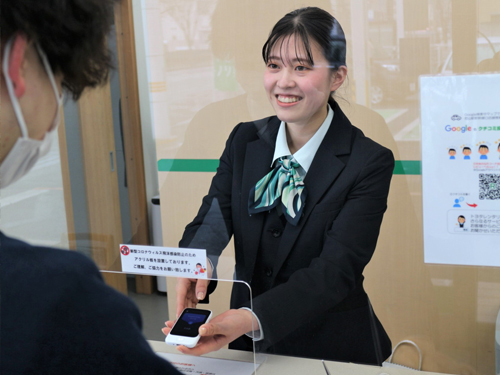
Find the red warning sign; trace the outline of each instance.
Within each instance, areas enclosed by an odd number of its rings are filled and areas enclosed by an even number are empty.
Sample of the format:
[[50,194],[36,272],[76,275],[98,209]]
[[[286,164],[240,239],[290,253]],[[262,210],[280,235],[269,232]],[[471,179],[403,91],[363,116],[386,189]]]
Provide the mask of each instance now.
[[121,254],[122,254],[126,256],[130,254],[130,250],[127,246],[123,245],[124,246],[121,246],[120,250]]

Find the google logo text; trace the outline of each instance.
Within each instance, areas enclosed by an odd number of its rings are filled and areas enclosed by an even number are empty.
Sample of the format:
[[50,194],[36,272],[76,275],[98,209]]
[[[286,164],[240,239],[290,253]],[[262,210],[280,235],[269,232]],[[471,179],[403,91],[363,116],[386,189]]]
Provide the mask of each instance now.
[[450,125],[446,125],[445,128],[446,131],[449,132],[459,132],[464,133],[468,131],[472,131],[472,129],[469,125],[469,127],[465,126],[461,127],[453,127]]

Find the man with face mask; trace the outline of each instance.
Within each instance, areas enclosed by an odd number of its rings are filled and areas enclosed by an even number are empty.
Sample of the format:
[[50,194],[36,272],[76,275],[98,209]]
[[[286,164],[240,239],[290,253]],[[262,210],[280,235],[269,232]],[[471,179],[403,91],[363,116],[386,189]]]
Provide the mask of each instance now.
[[[43,135],[42,133],[42,139],[35,139],[30,137],[18,98],[23,96],[26,89],[19,86],[26,85],[22,80],[19,63],[21,62],[21,54],[26,53],[27,44],[26,37],[21,35],[17,35],[10,38],[5,45],[2,62],[2,72],[14,72],[12,75],[16,81],[16,88],[10,74],[3,75],[8,95],[21,135],[15,142],[8,152],[8,145],[2,144],[2,153],[6,153],[0,166],[0,189],[16,181],[23,176],[33,167],[37,160],[48,152],[53,138],[57,136],[57,129],[60,118],[60,108],[62,104],[63,96],[59,94],[59,90],[55,79],[45,54],[39,46],[35,45],[36,50],[39,55],[51,86],[53,90],[56,104],[54,118],[52,122],[48,122],[48,117],[43,119],[44,123],[33,127],[32,131],[43,130],[47,122],[51,125]],[[7,120],[6,125],[14,119]],[[4,133],[2,130],[2,134],[8,134],[8,130]],[[16,137],[11,137],[11,143]],[[13,57],[10,51],[14,52]],[[4,123],[2,115],[2,124]]]
[[[141,374],[181,374],[153,352],[141,333],[141,318],[137,307],[126,297],[105,285],[97,268],[90,259],[78,253],[34,246],[6,236],[0,231],[0,283],[1,287],[0,366],[1,374]],[[110,55],[105,43],[112,21],[113,0],[3,0],[1,4],[0,17],[1,39],[0,188],[4,188],[26,174],[41,156],[48,152],[51,141],[57,134],[64,88],[76,101],[86,87],[93,87],[106,82],[110,65]]]

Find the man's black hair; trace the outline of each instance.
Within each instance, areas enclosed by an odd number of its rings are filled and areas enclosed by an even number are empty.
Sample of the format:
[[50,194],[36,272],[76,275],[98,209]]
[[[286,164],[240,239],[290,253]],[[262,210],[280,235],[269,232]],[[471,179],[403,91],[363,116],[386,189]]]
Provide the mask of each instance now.
[[11,37],[18,33],[26,35],[28,41],[36,43],[43,49],[55,74],[59,73],[63,75],[63,87],[70,92],[76,101],[86,87],[95,87],[107,81],[109,70],[112,66],[112,59],[106,43],[106,38],[113,22],[114,0],[2,0],[0,7],[0,24],[2,48]]

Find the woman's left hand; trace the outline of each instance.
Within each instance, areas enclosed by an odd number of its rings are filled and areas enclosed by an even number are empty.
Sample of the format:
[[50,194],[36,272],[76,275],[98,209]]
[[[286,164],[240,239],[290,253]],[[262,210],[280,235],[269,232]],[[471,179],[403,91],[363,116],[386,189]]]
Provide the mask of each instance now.
[[[218,350],[236,339],[246,333],[252,331],[252,321],[254,318],[251,311],[243,309],[231,309],[215,317],[208,323],[200,326],[199,331],[201,337],[197,345],[193,348],[188,348],[181,345],[176,349],[185,354],[193,355],[197,356]],[[166,327],[161,330],[166,336],[170,331],[174,325],[174,321],[166,321]],[[255,319],[253,329],[258,329],[258,324]]]

